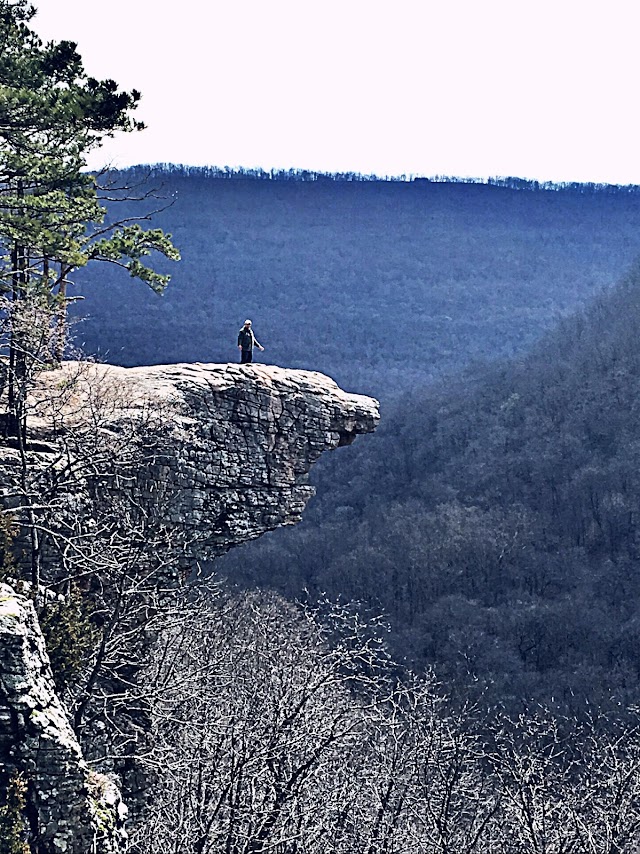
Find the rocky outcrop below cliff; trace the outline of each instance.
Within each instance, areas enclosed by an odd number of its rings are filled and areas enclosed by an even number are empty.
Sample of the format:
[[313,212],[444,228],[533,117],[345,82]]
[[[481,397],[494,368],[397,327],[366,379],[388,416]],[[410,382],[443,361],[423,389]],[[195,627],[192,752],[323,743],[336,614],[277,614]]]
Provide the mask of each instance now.
[[[185,578],[195,562],[210,559],[271,529],[297,522],[313,489],[306,480],[311,466],[323,452],[350,443],[359,434],[373,431],[379,418],[376,400],[346,393],[324,375],[261,365],[171,365],[128,369],[88,363],[65,363],[60,369],[41,374],[30,401],[28,446],[0,448],[0,500],[16,525],[16,574],[45,585],[76,577],[89,593],[98,582],[101,609],[118,607],[130,658],[135,637],[149,637],[144,596],[155,579],[165,589]],[[110,777],[88,771],[65,708],[56,695],[34,607],[13,586],[0,587],[0,769],[5,787],[11,774],[19,774],[27,786],[26,820],[33,851],[110,854],[122,844],[122,807]],[[111,681],[100,683],[103,696],[118,694],[119,679],[135,680],[134,664],[124,675],[111,664]],[[86,700],[77,692],[76,725]],[[101,560],[108,570],[110,580],[100,578]],[[137,540],[134,552],[126,551],[129,536]],[[119,576],[118,561],[130,562]],[[146,587],[130,575],[138,571]],[[137,610],[125,613],[133,600]]]
[[6,584],[0,584],[0,772],[0,784],[6,790],[13,775],[20,775],[26,787],[26,809],[23,817],[24,837],[29,839],[34,854],[88,854],[92,852],[110,854],[121,850],[126,838],[123,826],[126,811],[114,782],[108,778],[89,771],[67,717],[67,712],[56,695],[54,682],[44,641],[32,602]]

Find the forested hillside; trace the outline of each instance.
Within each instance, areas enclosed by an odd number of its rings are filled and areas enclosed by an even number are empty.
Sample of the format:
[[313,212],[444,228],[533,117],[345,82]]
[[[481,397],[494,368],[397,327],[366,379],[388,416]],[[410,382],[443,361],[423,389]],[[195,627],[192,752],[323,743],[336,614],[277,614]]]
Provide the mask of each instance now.
[[[147,191],[154,186],[165,199],[122,203],[112,208],[112,218],[143,213],[173,202],[152,221],[174,235],[183,263],[164,265],[174,280],[161,298],[114,268],[93,268],[75,275],[85,297],[75,310],[89,318],[76,328],[76,339],[87,351],[124,365],[185,361],[236,361],[235,336],[244,319],[251,316],[259,340],[266,345],[263,361],[326,372],[345,387],[386,399],[392,391],[413,387],[476,360],[520,353],[563,315],[618,278],[640,250],[640,194],[623,189],[594,192],[592,188],[543,189],[452,183],[320,180],[263,180],[169,167],[144,184]],[[140,168],[112,177],[116,186],[129,185],[132,190],[109,195],[141,195],[145,171]]]
[[[300,528],[280,532],[225,556],[216,567],[236,584],[272,586],[289,597],[324,594],[359,600],[389,617],[395,654],[420,665],[431,664],[458,697],[475,696],[510,709],[541,701],[573,713],[589,701],[605,705],[640,701],[638,507],[640,503],[640,433],[636,416],[640,370],[638,272],[613,289],[611,284],[630,268],[640,244],[640,195],[633,190],[551,189],[416,182],[261,180],[168,170],[161,177],[177,201],[158,218],[182,249],[184,262],[163,298],[105,277],[87,282],[82,310],[94,316],[77,327],[89,350],[108,350],[113,361],[236,360],[235,333],[245,316],[252,316],[267,361],[326,371],[346,385],[384,398],[383,422],[374,440],[318,467],[318,495]],[[587,302],[587,313],[572,313]]]
[[361,600],[389,614],[395,651],[422,665],[429,663],[462,698],[470,693],[511,710],[539,701],[575,714],[587,702],[616,707],[640,700],[640,539],[638,526],[640,499],[640,272],[637,268],[618,286],[575,317],[567,320],[528,356],[461,376],[405,397],[389,409],[376,437],[345,459],[330,461],[322,470],[319,495],[301,526],[252,544],[220,561],[220,569],[239,583],[271,585],[291,596],[322,592]]

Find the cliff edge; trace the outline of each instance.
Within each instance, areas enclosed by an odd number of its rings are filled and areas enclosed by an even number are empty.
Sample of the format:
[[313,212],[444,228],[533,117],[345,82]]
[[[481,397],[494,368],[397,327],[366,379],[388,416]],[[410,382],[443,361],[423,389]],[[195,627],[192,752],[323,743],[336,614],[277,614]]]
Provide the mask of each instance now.
[[[133,368],[68,362],[59,370],[44,373],[33,400],[32,431],[48,442],[84,421],[123,437],[133,422],[155,445],[136,474],[137,497],[186,535],[185,559],[209,559],[277,527],[298,522],[305,505],[314,490],[307,482],[307,474],[322,452],[352,443],[357,435],[374,431],[379,419],[377,400],[343,391],[332,380],[322,374],[263,365],[180,364]],[[118,489],[128,488],[120,481]]]

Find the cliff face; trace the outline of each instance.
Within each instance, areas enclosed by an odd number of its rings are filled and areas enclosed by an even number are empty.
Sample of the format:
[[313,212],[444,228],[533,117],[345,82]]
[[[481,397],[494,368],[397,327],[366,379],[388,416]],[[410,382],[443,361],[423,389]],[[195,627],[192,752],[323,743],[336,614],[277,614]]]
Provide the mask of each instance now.
[[[112,576],[127,553],[122,543],[129,536],[139,539],[138,559],[151,566],[156,548],[170,549],[157,560],[164,573],[157,582],[176,584],[196,560],[209,559],[279,526],[297,522],[313,489],[307,484],[307,472],[322,452],[351,442],[357,434],[374,430],[378,420],[377,403],[369,398],[343,393],[332,380],[319,374],[259,365],[176,365],[129,369],[101,365],[66,363],[60,370],[44,373],[32,397],[29,430],[32,441],[28,450],[0,448],[0,495],[21,529],[18,540],[23,575],[46,584],[74,574],[87,581],[105,559]],[[27,784],[26,820],[34,852],[108,853],[121,846],[123,809],[110,779],[89,772],[64,707],[57,698],[39,625],[31,601],[6,584],[0,588],[0,772],[4,783],[18,772]],[[127,638],[140,619],[138,611],[127,622]],[[101,588],[102,606],[110,600]]]
[[[298,522],[305,505],[314,490],[307,483],[308,472],[321,453],[351,443],[358,434],[372,432],[379,419],[377,402],[368,397],[344,393],[329,377],[313,372],[286,370],[272,366],[186,364],[125,369],[111,366],[66,364],[62,370],[44,375],[33,424],[42,438],[51,441],[51,403],[68,426],[100,405],[101,427],[122,435],[131,422],[138,417],[154,446],[142,470],[136,471],[136,495],[152,510],[183,532],[185,560],[212,558],[245,541],[277,527]],[[60,387],[71,391],[65,396],[51,393]],[[95,388],[102,389],[102,399],[97,402]]]
[[122,827],[126,812],[116,787],[111,780],[88,770],[65,709],[56,695],[52,673],[33,603],[6,584],[0,585],[0,785],[6,789],[12,775],[18,773],[27,784],[27,807],[23,820],[34,852],[81,854],[96,851],[106,854],[119,851],[126,838]]

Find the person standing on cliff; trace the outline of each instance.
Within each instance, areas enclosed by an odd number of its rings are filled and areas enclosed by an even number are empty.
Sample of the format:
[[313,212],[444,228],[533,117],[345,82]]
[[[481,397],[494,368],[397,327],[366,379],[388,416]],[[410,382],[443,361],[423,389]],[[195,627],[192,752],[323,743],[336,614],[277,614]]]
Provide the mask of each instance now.
[[252,329],[252,320],[246,319],[238,335],[238,348],[241,352],[241,358],[240,360],[242,364],[247,364],[252,362],[254,344],[261,352],[265,349],[256,339]]

